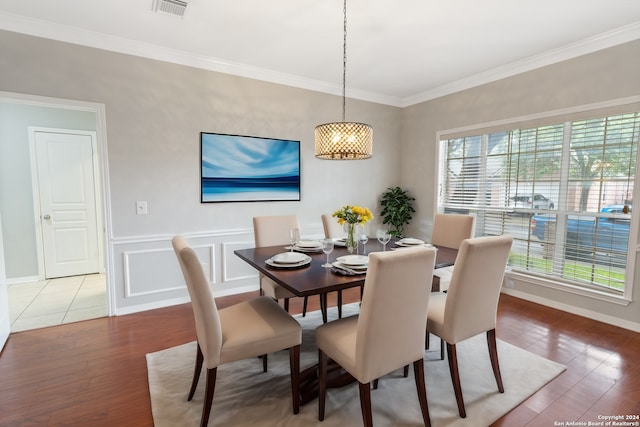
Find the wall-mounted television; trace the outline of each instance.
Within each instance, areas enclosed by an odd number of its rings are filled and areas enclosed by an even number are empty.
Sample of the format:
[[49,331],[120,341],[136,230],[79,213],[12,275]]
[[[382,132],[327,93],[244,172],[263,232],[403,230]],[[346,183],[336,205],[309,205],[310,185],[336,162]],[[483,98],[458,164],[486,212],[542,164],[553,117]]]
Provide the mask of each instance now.
[[300,201],[300,141],[260,137],[201,132],[201,203],[261,201]]

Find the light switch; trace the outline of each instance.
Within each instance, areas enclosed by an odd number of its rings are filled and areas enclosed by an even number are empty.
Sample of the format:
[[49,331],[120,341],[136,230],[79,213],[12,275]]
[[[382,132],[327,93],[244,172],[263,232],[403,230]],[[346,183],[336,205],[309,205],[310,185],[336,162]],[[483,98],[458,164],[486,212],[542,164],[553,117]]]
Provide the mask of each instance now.
[[145,201],[137,201],[136,204],[136,211],[137,215],[145,215],[148,213],[147,206],[147,202]]

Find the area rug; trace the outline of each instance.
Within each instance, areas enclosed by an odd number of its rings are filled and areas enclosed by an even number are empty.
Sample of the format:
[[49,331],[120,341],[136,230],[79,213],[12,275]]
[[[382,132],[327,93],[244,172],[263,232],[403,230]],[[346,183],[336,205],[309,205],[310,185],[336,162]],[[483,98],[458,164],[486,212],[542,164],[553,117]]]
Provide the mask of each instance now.
[[[425,352],[425,370],[428,404],[433,427],[488,426],[522,402],[562,372],[566,367],[499,340],[498,349],[505,393],[498,392],[489,360],[485,336],[483,334],[458,344],[459,367],[467,414],[465,420],[459,417],[450,377],[447,360],[440,360],[439,339],[432,336],[432,348]],[[325,419],[321,424],[317,419],[317,398],[302,406],[299,415],[293,415],[291,409],[288,350],[269,355],[269,371],[263,374],[261,361],[257,358],[224,365],[218,368],[216,388],[209,426],[308,426],[341,427],[362,425],[358,389],[356,384],[337,389],[328,389]],[[155,427],[198,426],[202,410],[205,381],[204,371],[192,402],[187,402],[186,397],[190,386],[196,349],[194,341],[186,344],[146,355],[153,416]],[[400,370],[380,379],[378,390],[372,390],[373,421],[376,426],[416,426],[423,425],[412,371],[407,379]],[[317,350],[315,346],[314,328],[321,323],[320,312],[312,312],[305,317],[295,316],[303,327],[303,342],[301,354],[301,370],[317,362]],[[344,306],[344,315],[357,314],[358,304]],[[334,309],[329,312],[331,320],[337,316]]]

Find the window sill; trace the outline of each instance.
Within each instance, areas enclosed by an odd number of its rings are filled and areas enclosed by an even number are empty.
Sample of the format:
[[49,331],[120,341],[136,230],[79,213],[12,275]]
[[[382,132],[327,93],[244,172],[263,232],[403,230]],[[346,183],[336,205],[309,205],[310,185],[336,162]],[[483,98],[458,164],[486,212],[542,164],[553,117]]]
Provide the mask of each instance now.
[[507,270],[505,274],[505,286],[509,288],[513,288],[513,284],[509,281],[518,281],[545,287],[582,296],[620,305],[623,306],[628,306],[631,301],[623,296],[596,290],[588,289],[563,282],[555,281],[536,276],[516,272]]

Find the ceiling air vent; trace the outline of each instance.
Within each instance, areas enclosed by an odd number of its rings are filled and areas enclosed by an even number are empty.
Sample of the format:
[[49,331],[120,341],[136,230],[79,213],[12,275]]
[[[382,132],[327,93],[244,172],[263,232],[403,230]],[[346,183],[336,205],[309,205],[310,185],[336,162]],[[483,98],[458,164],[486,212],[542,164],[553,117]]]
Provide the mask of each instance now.
[[182,17],[184,16],[188,4],[186,1],[176,0],[154,0],[154,10],[159,12],[163,12],[177,16]]

